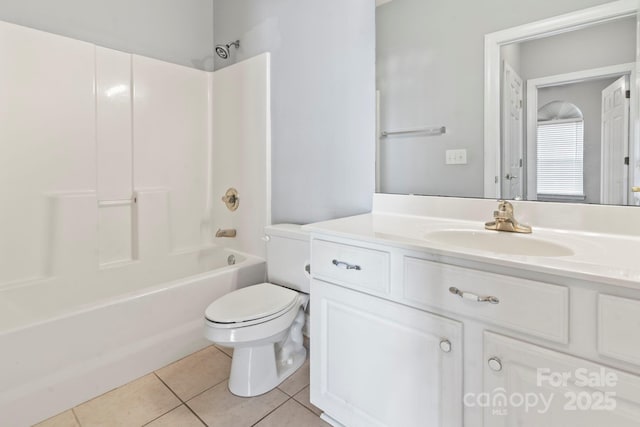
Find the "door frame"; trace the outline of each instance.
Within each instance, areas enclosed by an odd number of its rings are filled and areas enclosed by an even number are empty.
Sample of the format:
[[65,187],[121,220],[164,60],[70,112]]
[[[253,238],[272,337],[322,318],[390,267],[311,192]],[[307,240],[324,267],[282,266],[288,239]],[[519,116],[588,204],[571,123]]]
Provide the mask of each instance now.
[[[501,156],[500,143],[501,137],[501,88],[501,59],[500,48],[504,45],[543,38],[552,35],[560,34],[600,23],[638,15],[639,0],[618,0],[612,2],[499,31],[485,35],[484,132],[484,198],[499,198],[501,194],[500,182]],[[640,128],[640,120],[638,116],[640,97],[637,92],[640,85],[635,84],[636,92],[632,92],[632,109],[637,113],[630,117],[630,127],[632,131],[630,135],[630,144],[633,148],[630,154],[630,163],[633,162],[634,167],[629,167],[630,171],[634,169],[637,161],[640,160],[640,144],[637,139]],[[636,49],[637,54],[636,63],[640,62],[640,49]],[[636,30],[636,44],[640,46],[639,34]]]
[[[615,77],[630,76],[630,84],[629,89],[632,93],[636,93],[636,63],[633,62],[597,68],[527,80],[526,87],[527,98],[526,103],[526,152],[527,200],[537,200],[536,160],[537,156],[537,129],[538,93],[539,88],[551,87]],[[638,104],[630,101],[630,124],[632,117],[638,117]],[[634,128],[630,125],[629,134],[629,140],[630,146],[633,139]],[[629,166],[629,182],[632,182],[632,168]],[[629,157],[633,151],[629,146]]]

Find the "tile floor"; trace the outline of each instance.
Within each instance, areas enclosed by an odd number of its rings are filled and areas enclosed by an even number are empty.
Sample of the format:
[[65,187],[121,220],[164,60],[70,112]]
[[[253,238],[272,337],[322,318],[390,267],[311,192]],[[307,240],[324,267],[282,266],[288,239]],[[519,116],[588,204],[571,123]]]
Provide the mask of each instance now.
[[37,427],[111,427],[120,426],[133,427],[138,426],[161,427],[200,427],[204,426],[227,427],[306,427],[329,426],[318,417],[321,411],[309,402],[309,361],[277,388],[266,394],[251,398],[236,397],[228,391],[227,384],[231,362],[231,350],[210,346],[174,363],[38,424]]

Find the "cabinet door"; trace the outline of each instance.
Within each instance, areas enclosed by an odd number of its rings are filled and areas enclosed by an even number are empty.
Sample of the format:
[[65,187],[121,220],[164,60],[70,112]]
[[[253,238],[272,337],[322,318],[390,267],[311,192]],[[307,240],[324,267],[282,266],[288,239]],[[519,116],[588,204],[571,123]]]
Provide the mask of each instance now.
[[314,279],[311,290],[311,401],[335,420],[349,427],[397,426],[402,427],[421,426],[462,426],[462,327],[461,323]]
[[640,425],[640,377],[609,368],[581,359],[488,332],[484,334],[484,392],[482,396],[465,395],[464,404],[484,407],[484,427],[599,427],[603,426],[628,427]]

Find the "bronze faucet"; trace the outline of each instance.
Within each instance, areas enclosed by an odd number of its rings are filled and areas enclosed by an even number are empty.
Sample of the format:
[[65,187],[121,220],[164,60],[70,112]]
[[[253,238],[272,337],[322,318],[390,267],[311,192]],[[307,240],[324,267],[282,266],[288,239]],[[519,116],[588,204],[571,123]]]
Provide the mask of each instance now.
[[513,206],[509,201],[500,200],[498,210],[493,212],[494,220],[495,221],[485,222],[485,229],[490,230],[523,233],[531,233],[532,229],[530,226],[521,224],[515,219]]

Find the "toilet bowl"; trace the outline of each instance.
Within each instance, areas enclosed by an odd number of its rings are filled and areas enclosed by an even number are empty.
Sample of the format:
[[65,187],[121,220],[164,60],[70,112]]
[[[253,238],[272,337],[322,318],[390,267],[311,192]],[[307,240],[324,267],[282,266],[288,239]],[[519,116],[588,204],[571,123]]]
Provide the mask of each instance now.
[[265,228],[267,247],[267,274],[270,281],[242,288],[225,295],[211,303],[205,311],[205,337],[216,344],[234,349],[228,389],[235,395],[246,397],[260,395],[275,388],[302,365],[306,358],[302,332],[305,320],[305,310],[309,300],[309,276],[305,269],[309,258],[309,236],[296,225],[278,225]]

